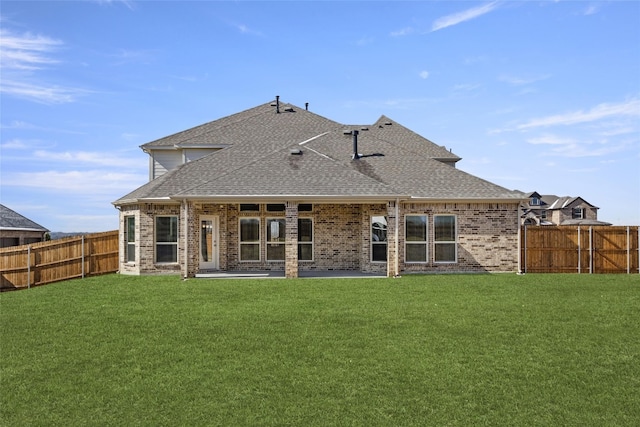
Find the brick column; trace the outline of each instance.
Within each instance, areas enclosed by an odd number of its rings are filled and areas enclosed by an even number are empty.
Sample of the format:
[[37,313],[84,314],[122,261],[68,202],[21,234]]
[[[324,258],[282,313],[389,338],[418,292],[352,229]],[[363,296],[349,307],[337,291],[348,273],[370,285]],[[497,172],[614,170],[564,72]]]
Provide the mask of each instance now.
[[285,278],[298,278],[298,202],[287,202],[285,211],[286,215],[286,225],[285,248]]
[[396,276],[400,273],[396,271],[398,263],[398,245],[396,233],[396,221],[397,211],[396,207],[397,201],[387,202],[387,251],[387,277],[392,277]]

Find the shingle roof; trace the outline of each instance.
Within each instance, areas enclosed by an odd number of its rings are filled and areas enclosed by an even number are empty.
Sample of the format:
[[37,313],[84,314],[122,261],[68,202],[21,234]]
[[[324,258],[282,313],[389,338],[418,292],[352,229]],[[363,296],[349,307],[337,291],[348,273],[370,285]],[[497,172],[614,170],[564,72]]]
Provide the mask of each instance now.
[[49,230],[29,219],[3,205],[0,204],[0,229],[7,230],[36,231],[48,232]]
[[[248,196],[307,196],[345,198],[384,198],[407,197],[454,200],[504,199],[521,200],[523,193],[512,191],[471,175],[443,162],[454,163],[461,158],[383,115],[371,126],[351,126],[343,125],[290,104],[280,103],[280,114],[276,112],[271,102],[143,145],[143,150],[188,144],[207,145],[226,144],[226,148],[181,166],[144,185],[113,203],[124,204],[142,199],[235,197]],[[352,135],[345,135],[345,129],[358,129],[358,151],[365,156],[352,161]],[[302,154],[290,154],[298,148]]]

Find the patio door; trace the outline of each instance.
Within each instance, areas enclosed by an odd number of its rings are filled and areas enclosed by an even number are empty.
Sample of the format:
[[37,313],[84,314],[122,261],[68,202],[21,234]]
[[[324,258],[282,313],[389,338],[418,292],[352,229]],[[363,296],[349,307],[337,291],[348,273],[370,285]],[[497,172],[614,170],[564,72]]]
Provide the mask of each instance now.
[[200,269],[211,269],[215,270],[219,269],[219,250],[218,246],[219,234],[219,222],[217,216],[200,216]]

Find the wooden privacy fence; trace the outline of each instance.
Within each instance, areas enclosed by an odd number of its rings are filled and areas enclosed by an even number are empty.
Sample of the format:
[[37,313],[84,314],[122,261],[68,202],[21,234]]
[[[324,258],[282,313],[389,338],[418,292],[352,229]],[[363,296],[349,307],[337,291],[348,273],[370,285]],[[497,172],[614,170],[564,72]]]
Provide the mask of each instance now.
[[114,272],[118,271],[118,230],[108,232],[88,234],[83,236],[71,237],[33,244],[0,249],[0,290],[10,290],[30,287],[69,279]]
[[521,232],[521,264],[523,272],[538,273],[640,273],[640,227],[616,226],[523,226]]

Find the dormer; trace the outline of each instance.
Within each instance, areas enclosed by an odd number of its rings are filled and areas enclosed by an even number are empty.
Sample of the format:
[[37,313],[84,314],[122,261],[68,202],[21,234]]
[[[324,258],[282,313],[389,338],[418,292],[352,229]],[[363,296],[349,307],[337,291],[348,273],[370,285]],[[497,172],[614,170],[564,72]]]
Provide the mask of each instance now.
[[227,144],[207,145],[192,145],[184,144],[169,146],[151,146],[149,144],[141,147],[145,153],[149,154],[149,180],[152,180],[181,165],[201,158],[228,146]]

